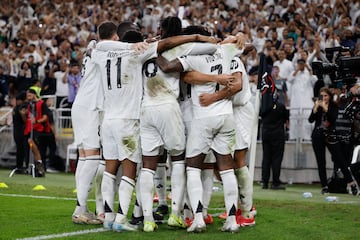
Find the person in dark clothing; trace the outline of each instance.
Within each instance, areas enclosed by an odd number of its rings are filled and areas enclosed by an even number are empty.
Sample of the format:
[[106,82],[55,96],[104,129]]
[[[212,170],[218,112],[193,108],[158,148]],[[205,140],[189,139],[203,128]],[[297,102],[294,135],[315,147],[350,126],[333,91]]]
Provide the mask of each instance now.
[[353,180],[350,172],[346,165],[338,139],[336,137],[336,120],[338,116],[338,108],[336,104],[333,100],[333,95],[327,87],[324,87],[320,89],[319,99],[316,100],[312,111],[309,117],[309,122],[311,123],[316,122],[312,134],[312,144],[318,167],[318,171],[322,188],[321,193],[325,194],[329,193],[328,186],[326,168],[326,162],[325,147],[327,147],[333,157],[334,162],[341,170],[352,194],[356,195],[358,191],[355,181]]
[[275,101],[272,108],[267,111],[263,112],[261,116],[262,120],[262,145],[263,149],[262,172],[262,188],[267,190],[270,176],[270,172],[272,169],[272,176],[273,180],[272,182],[271,189],[278,190],[284,190],[285,188],[284,184],[280,180],[281,165],[283,158],[285,146],[285,127],[289,120],[289,112],[286,108],[283,103]]
[[6,103],[7,102],[6,99],[8,95],[9,88],[8,83],[8,76],[6,75],[4,75],[3,67],[0,64],[0,107],[4,106]]
[[45,66],[44,71],[45,69],[45,78],[43,81],[41,89],[41,94],[42,96],[47,95],[55,95],[56,89],[56,79],[54,76],[54,72],[58,69],[58,65],[53,65],[53,67]]
[[[24,120],[22,116],[24,115],[26,110],[26,106],[24,103],[26,97],[26,93],[24,92],[20,92],[16,97],[16,105],[13,110],[13,135],[16,146],[16,173],[25,173],[26,170],[28,166],[28,159],[26,159],[26,152],[25,143],[26,139],[24,135],[24,131],[25,125]],[[25,160],[26,165],[24,168],[24,162]]]

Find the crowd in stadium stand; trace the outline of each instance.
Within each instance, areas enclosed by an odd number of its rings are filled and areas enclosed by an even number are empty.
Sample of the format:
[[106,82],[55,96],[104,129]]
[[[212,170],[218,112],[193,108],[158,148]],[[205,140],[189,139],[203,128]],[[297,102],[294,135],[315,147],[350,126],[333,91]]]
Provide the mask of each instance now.
[[[299,59],[303,59],[309,70],[314,60],[333,61],[326,58],[325,48],[341,46],[348,47],[352,55],[360,55],[360,3],[356,0],[258,0],[254,1],[244,0],[205,1],[197,0],[182,0],[178,1],[162,0],[129,1],[119,0],[88,0],[84,1],[70,0],[38,1],[15,0],[5,1],[0,10],[0,105],[13,105],[17,92],[27,89],[34,84],[42,87],[42,95],[57,95],[57,108],[60,100],[68,97],[70,102],[77,87],[67,77],[82,59],[84,50],[91,39],[95,39],[98,25],[105,20],[110,20],[117,24],[127,19],[139,25],[145,37],[156,37],[160,20],[168,16],[180,16],[183,27],[190,25],[205,25],[215,37],[223,38],[228,35],[243,32],[256,49],[242,58],[249,72],[258,65],[258,54],[262,52],[266,55],[269,66],[278,66],[278,77],[286,81],[288,100],[284,100],[287,107],[302,108],[311,108],[312,104],[302,105],[303,102],[311,102],[313,89],[308,89],[310,93],[303,97],[299,103],[297,88],[290,83],[291,72],[295,70]],[[310,131],[301,138],[310,139]],[[297,137],[290,130],[290,138]],[[307,88],[314,86],[312,82]]]

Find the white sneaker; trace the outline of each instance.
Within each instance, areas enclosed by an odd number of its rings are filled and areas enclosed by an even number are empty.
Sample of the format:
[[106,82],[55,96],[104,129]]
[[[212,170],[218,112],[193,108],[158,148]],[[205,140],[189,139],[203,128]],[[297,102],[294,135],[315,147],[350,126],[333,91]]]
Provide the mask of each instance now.
[[125,220],[123,223],[115,222],[113,223],[112,227],[113,231],[117,232],[132,231],[132,232],[137,231],[137,228],[134,226],[130,225],[126,219]]
[[203,232],[206,230],[206,225],[203,221],[203,223],[198,223],[194,221],[191,225],[191,226],[187,228],[187,232],[194,232],[198,233]]
[[221,230],[223,232],[228,232],[235,233],[239,231],[239,226],[236,222],[232,221],[226,221],[222,227]]
[[103,227],[108,230],[112,230],[112,227],[114,222],[112,221],[104,221],[103,223]]
[[78,224],[82,224],[97,225],[102,224],[102,221],[98,220],[94,213],[86,212],[78,215],[73,215],[72,218],[72,222]]

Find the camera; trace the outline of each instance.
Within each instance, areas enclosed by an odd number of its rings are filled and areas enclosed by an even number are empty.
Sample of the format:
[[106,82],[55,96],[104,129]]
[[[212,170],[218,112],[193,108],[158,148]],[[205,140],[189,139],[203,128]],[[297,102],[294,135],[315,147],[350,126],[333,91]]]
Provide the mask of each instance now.
[[320,94],[318,98],[318,100],[323,100],[323,95]]
[[356,81],[355,75],[360,75],[360,56],[350,57],[342,56],[341,52],[350,52],[350,49],[347,47],[336,47],[332,48],[326,48],[325,50],[327,58],[330,60],[334,57],[334,53],[338,52],[333,64],[328,62],[314,61],[312,64],[313,73],[317,76],[319,80],[323,80],[323,75],[329,75],[331,82],[335,85],[343,85],[352,86]]

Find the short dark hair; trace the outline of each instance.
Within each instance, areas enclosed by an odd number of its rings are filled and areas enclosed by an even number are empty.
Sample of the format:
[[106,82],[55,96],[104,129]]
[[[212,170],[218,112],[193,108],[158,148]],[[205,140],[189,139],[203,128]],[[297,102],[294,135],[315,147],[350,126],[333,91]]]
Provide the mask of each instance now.
[[162,31],[162,38],[166,38],[168,37],[180,35],[182,31],[182,24],[180,18],[172,16],[169,16],[162,21],[160,26]]
[[109,39],[116,33],[117,27],[113,22],[107,21],[100,24],[98,30],[99,38],[102,39]]
[[139,31],[139,27],[137,25],[130,21],[124,21],[120,23],[117,28],[117,34],[120,40],[122,41],[124,36],[127,31]]
[[133,43],[142,42],[144,40],[142,34],[140,32],[131,30],[132,31],[127,31],[124,35],[122,39],[123,42]]
[[211,36],[211,33],[206,29],[202,26],[194,25],[192,25],[187,27],[183,30],[183,34],[186,35],[198,34],[206,36]]

